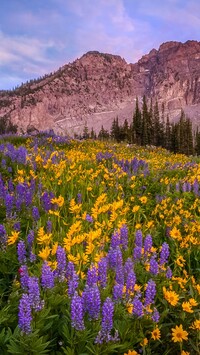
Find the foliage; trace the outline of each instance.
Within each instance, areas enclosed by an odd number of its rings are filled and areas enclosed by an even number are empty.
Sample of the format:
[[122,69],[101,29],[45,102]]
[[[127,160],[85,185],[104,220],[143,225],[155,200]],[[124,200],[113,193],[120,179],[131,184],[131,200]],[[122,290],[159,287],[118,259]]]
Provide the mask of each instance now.
[[[35,137],[26,136],[23,140],[7,136],[0,144],[0,283],[0,354],[65,354],[69,355],[114,354],[189,354],[194,355],[199,353],[200,328],[199,311],[200,289],[199,273],[200,243],[199,239],[200,223],[199,197],[200,191],[200,162],[198,157],[191,157],[181,154],[173,154],[162,148],[120,144],[106,141],[103,133],[101,141],[87,140],[76,141],[44,132]],[[144,128],[144,116],[148,116],[146,124],[154,131],[153,106],[149,111],[145,103],[140,118]],[[138,143],[150,142],[148,132],[139,142],[139,129],[132,135],[126,121],[123,127],[128,139],[138,139]],[[174,129],[186,138],[187,119],[182,117],[180,125],[168,126],[169,137]],[[120,127],[116,119],[112,134]],[[177,147],[181,148],[180,139]]]

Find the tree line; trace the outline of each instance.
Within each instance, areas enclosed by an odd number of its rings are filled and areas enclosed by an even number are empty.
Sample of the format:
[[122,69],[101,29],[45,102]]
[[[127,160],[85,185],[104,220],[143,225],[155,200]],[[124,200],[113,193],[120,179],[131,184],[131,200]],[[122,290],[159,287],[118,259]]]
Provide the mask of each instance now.
[[153,105],[152,99],[149,106],[148,108],[146,97],[144,95],[140,109],[138,98],[136,98],[136,104],[133,116],[132,122],[129,124],[126,118],[121,126],[117,117],[113,120],[110,132],[102,127],[97,137],[92,128],[91,134],[88,133],[87,125],[84,129],[83,138],[87,138],[110,139],[116,140],[118,142],[125,141],[132,144],[136,144],[142,146],[146,146],[146,145],[166,148],[166,149],[175,153],[179,153],[189,155],[197,154],[200,155],[200,133],[197,129],[194,133],[192,127],[192,123],[182,109],[179,121],[171,123],[168,116],[165,115],[165,106],[163,103],[160,111],[157,100]]

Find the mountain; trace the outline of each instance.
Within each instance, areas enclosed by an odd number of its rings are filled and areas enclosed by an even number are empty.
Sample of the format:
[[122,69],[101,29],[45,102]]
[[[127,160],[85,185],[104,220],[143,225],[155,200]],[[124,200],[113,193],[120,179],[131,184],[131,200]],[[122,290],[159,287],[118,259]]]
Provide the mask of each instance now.
[[186,43],[174,42],[163,43],[158,50],[152,49],[149,54],[145,55],[135,64],[129,64],[119,56],[91,51],[85,54],[80,58],[62,67],[57,71],[37,80],[33,80],[12,91],[0,91],[0,117],[7,117],[23,131],[33,126],[40,130],[53,129],[58,132],[80,133],[87,122],[88,129],[94,128],[98,133],[103,123],[104,128],[109,129],[114,118],[118,117],[121,123],[126,117],[130,123],[132,118],[136,97],[141,101],[143,94],[149,99],[157,99],[160,106],[163,102],[171,120],[175,120],[180,114],[181,108],[190,116],[193,121],[194,125],[200,125],[200,41],[187,41]]

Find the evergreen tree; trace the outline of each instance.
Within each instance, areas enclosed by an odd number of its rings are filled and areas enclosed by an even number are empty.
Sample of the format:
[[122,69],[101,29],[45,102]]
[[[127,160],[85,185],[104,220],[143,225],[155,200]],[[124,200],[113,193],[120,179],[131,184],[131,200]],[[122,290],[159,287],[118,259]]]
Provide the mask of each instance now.
[[141,145],[142,141],[142,121],[141,112],[139,108],[138,97],[136,99],[136,104],[135,111],[133,117],[132,131],[131,134],[132,138],[132,142],[137,143],[135,144]]
[[96,133],[94,131],[92,126],[92,128],[90,134],[90,138],[92,139],[96,139],[97,137],[96,138]]
[[83,130],[83,139],[88,139],[89,137],[89,132],[88,127],[86,122]]
[[167,119],[165,129],[165,148],[169,150],[171,149],[171,126],[169,121],[169,117],[167,114]]
[[150,127],[149,126],[149,116],[148,109],[146,101],[146,97],[144,95],[143,99],[142,112],[142,136],[141,141],[142,145],[146,145],[149,144],[149,133],[148,131]]
[[101,127],[100,133],[99,131],[98,137],[100,140],[104,140],[109,139],[109,132],[108,131],[104,129],[103,124]]

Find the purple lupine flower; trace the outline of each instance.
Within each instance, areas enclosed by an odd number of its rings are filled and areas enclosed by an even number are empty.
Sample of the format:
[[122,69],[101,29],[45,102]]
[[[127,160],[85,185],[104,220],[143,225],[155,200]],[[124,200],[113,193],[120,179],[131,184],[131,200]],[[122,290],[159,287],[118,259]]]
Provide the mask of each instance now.
[[145,237],[144,242],[144,253],[147,254],[150,252],[153,244],[151,235],[149,234]]
[[17,155],[16,153],[16,160],[17,162],[22,164],[25,165],[26,163],[27,151],[25,147],[21,146],[16,150]]
[[1,198],[5,199],[6,189],[4,185],[4,182],[0,174],[0,198]]
[[51,233],[52,231],[52,223],[49,219],[46,224],[46,227],[47,233]]
[[166,273],[166,278],[171,279],[172,277],[172,271],[170,267],[168,265]]
[[18,212],[21,210],[22,202],[21,198],[17,197],[16,198],[16,203],[15,201],[16,209]]
[[150,259],[150,268],[149,270],[151,274],[156,275],[158,274],[159,268],[158,262],[156,260],[156,255],[153,255]]
[[98,263],[98,281],[101,287],[104,288],[106,287],[107,283],[107,274],[108,262],[106,257],[102,258]]
[[134,288],[136,283],[136,276],[134,271],[132,270],[130,270],[127,277],[126,288],[126,292],[127,296],[130,292],[134,292]]
[[59,247],[58,245],[56,253],[57,258],[57,262],[56,275],[59,279],[60,281],[64,281],[65,277],[66,267],[66,254],[64,248],[63,249],[60,245]]
[[16,195],[21,201],[22,204],[22,200],[23,201],[25,197],[26,189],[25,185],[21,183],[20,183],[16,185]]
[[87,284],[82,294],[83,308],[85,312],[88,312],[90,320],[91,319],[97,320],[99,318],[101,302],[100,296],[100,292],[98,286],[94,285],[96,286],[88,287]]
[[34,238],[34,231],[32,230],[30,230],[28,235],[27,236],[27,240],[28,248],[31,249],[33,244]]
[[78,287],[79,282],[79,278],[77,274],[75,273],[77,272],[74,272],[71,279],[68,282],[68,296],[71,297],[73,296],[75,292]]
[[83,310],[82,300],[80,296],[79,297],[77,292],[76,291],[72,299],[71,306],[71,315],[72,327],[76,328],[75,329],[80,331],[85,329],[83,315],[84,315]]
[[54,287],[54,274],[50,267],[46,261],[45,260],[42,266],[42,267],[41,284],[43,288],[48,289],[50,289]]
[[135,298],[134,296],[133,303],[133,314],[140,318],[141,317],[143,316],[143,305],[142,303],[137,296]]
[[26,291],[28,288],[28,286],[29,278],[27,265],[22,265],[19,270],[20,277],[20,281],[22,289]]
[[0,249],[4,250],[6,247],[7,242],[7,238],[6,231],[4,226],[0,224]]
[[54,194],[52,193],[44,192],[41,197],[42,204],[44,208],[45,211],[47,212],[52,209],[53,209],[53,206],[51,202],[51,199],[54,198]]
[[177,192],[181,191],[180,190],[180,185],[178,181],[175,186]]
[[145,293],[145,300],[144,305],[147,306],[154,302],[154,300],[156,293],[156,284],[154,280],[150,279],[147,284],[146,290]]
[[116,301],[121,300],[123,296],[123,286],[124,288],[123,284],[116,284],[115,286],[114,284],[113,291],[113,299]]
[[128,275],[131,270],[133,270],[134,263],[133,262],[131,258],[130,257],[128,258],[127,259],[124,265],[124,273],[125,281],[126,283],[127,277]]
[[66,276],[67,280],[68,280],[72,279],[75,272],[75,268],[73,263],[70,261],[67,263],[66,270]]
[[183,193],[187,192],[187,184],[184,182],[182,185],[182,191]]
[[88,270],[87,274],[87,278],[86,283],[88,286],[92,286],[96,284],[97,284],[98,279],[97,268],[94,266],[93,266]]
[[38,208],[35,206],[33,206],[32,211],[32,216],[34,221],[37,222],[39,220],[40,216],[40,214]]
[[91,216],[88,214],[87,213],[85,220],[91,223],[93,223],[93,219],[92,216]]
[[79,193],[77,195],[77,203],[80,204],[82,203],[82,195],[83,194]]
[[22,294],[22,296],[19,303],[19,311],[18,316],[19,320],[18,321],[18,325],[22,332],[26,334],[30,333],[31,331],[31,320],[32,322],[31,307],[29,297],[27,294]]
[[1,164],[1,166],[3,169],[6,168],[6,160],[4,159],[2,159]]
[[41,301],[40,296],[39,281],[37,277],[29,277],[28,284],[28,290],[29,298],[31,306],[35,311],[40,311],[43,307],[45,302]]
[[169,246],[165,241],[162,245],[160,256],[160,264],[161,266],[165,264],[168,260],[170,254],[169,247]]
[[199,196],[199,184],[197,179],[196,178],[193,184],[193,191],[196,196]]
[[7,169],[8,173],[12,173],[13,170],[11,166],[10,165]]
[[7,192],[5,199],[6,212],[6,216],[9,218],[11,217],[14,203],[14,197],[8,193]]
[[14,193],[14,187],[12,179],[10,178],[8,182],[8,190],[11,194]]
[[122,263],[122,254],[121,250],[118,245],[118,247],[115,248],[117,249],[110,248],[108,252],[108,258],[109,264],[111,268],[115,269],[118,263]]
[[158,323],[159,319],[160,319],[160,315],[157,309],[155,307],[154,310],[152,314],[152,317],[151,317],[154,322]]
[[111,245],[110,245],[112,249],[116,249],[120,244],[121,243],[120,240],[120,234],[116,231],[112,234],[111,239]]
[[18,260],[20,264],[25,264],[26,262],[26,247],[24,241],[20,240],[17,245],[17,250]]
[[136,261],[140,259],[141,259],[142,253],[142,247],[136,246],[133,251],[133,256],[134,262],[136,259]]
[[115,271],[116,274],[115,279],[116,283],[118,283],[124,285],[124,272],[123,263],[122,259],[119,259],[119,261],[116,266]]
[[142,243],[143,239],[142,232],[141,230],[137,230],[135,234],[135,245],[138,247],[142,248]]
[[128,229],[126,225],[124,224],[120,229],[120,241],[122,245],[122,247],[125,251],[128,247]]
[[16,222],[13,227],[15,231],[20,231],[21,228],[20,223],[21,222]]
[[114,304],[112,300],[108,297],[107,297],[102,307],[102,322],[101,326],[102,328],[101,331],[103,332],[101,333],[106,335],[109,334],[113,327],[113,322],[114,308]]
[[32,201],[33,197],[32,191],[30,189],[26,191],[25,200],[26,207],[28,207],[32,205]]
[[35,262],[37,257],[35,253],[33,253],[32,249],[30,252],[29,259],[31,263]]

